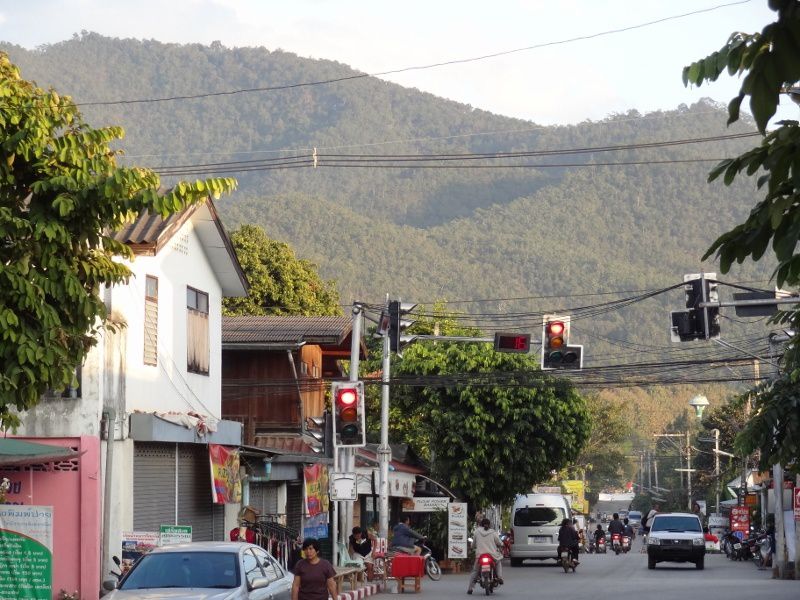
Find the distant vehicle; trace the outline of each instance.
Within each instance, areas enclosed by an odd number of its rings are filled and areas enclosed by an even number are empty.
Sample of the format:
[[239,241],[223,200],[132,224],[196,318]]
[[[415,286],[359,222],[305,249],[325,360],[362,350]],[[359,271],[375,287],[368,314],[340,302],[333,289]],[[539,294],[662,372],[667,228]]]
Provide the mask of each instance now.
[[639,511],[629,511],[628,515],[629,523],[636,530],[641,525],[642,513]]
[[159,547],[142,556],[121,581],[111,580],[103,582],[103,588],[111,593],[104,597],[110,600],[124,600],[166,598],[173,600],[219,599],[232,600],[290,600],[293,575],[285,571],[275,559],[261,547],[253,544],[234,542],[193,542]]
[[549,559],[559,560],[558,551],[558,533],[562,520],[569,517],[570,513],[568,504],[564,497],[558,494],[543,494],[535,493],[517,496],[512,511],[512,520],[513,542],[510,553],[510,562],[512,567],[517,567],[522,565],[523,560],[528,559],[544,560]]
[[658,513],[652,519],[652,523],[648,522],[650,530],[647,540],[648,568],[655,569],[657,562],[693,562],[698,570],[704,569],[705,541],[701,522],[697,515],[689,513]]

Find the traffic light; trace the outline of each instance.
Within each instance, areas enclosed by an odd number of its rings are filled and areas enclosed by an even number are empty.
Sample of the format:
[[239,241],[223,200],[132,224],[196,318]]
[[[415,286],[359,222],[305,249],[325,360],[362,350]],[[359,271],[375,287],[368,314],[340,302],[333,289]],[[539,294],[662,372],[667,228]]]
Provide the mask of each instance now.
[[413,336],[403,336],[402,332],[409,327],[414,324],[414,320],[403,319],[403,316],[411,312],[417,305],[412,303],[404,303],[397,300],[389,302],[389,326],[390,350],[400,355],[402,350],[403,346],[413,340]]
[[570,316],[545,315],[543,319],[541,369],[582,369],[582,355],[583,345],[569,345],[570,321]]
[[716,273],[706,273],[702,274],[684,274],[684,286],[686,311],[672,311],[671,316],[671,341],[689,341],[701,339],[714,339],[720,337],[719,306],[701,307],[700,303],[707,302],[718,303],[718,297]]
[[356,447],[365,446],[365,433],[364,394],[363,382],[332,382],[332,400],[334,421],[333,425],[334,433],[334,445],[340,447]]
[[495,351],[500,352],[527,353],[530,351],[530,334],[508,333],[499,333],[495,333],[494,347]]
[[319,452],[325,456],[329,457],[333,456],[332,448],[333,440],[332,441],[333,433],[332,420],[331,413],[326,410],[322,415],[313,417],[307,417],[307,424],[306,433],[315,440],[311,445],[315,452]]

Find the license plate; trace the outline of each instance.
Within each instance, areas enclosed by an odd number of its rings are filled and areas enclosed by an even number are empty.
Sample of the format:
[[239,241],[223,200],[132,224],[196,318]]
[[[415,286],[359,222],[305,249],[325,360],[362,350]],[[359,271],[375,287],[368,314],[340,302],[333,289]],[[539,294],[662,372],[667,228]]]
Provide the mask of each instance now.
[[489,572],[491,568],[489,565],[482,565],[481,570],[483,572]]
[[734,548],[738,550],[739,549],[741,549],[742,545],[740,543],[736,543],[735,545],[734,543]]
[[549,543],[550,541],[550,537],[548,536],[529,536],[529,543]]

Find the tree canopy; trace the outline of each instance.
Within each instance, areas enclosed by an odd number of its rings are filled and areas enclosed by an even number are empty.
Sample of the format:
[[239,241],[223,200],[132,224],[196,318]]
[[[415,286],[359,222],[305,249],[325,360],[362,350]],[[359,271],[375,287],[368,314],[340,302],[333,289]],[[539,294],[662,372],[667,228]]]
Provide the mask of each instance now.
[[313,316],[342,315],[342,310],[334,281],[326,281],[321,279],[314,264],[307,260],[297,258],[294,251],[288,244],[270,239],[262,228],[256,225],[243,225],[230,235],[239,260],[250,284],[249,294],[243,298],[223,298],[224,314],[233,315],[290,315]]
[[[779,287],[788,286],[796,288],[800,285],[800,255],[797,244],[800,234],[800,127],[797,120],[782,121],[771,131],[766,131],[783,92],[796,97],[800,75],[800,4],[795,0],[769,0],[769,7],[777,13],[777,20],[765,26],[759,34],[734,33],[720,50],[684,68],[684,83],[700,85],[705,81],[715,81],[726,68],[729,74],[745,74],[739,94],[729,103],[729,125],[738,120],[741,103],[747,96],[758,128],[764,136],[760,145],[734,158],[723,161],[710,172],[709,182],[721,177],[726,185],[731,185],[738,175],[757,176],[757,186],[765,193],[745,221],[719,237],[705,253],[704,259],[715,254],[723,273],[728,272],[734,262],[742,263],[745,259],[762,260],[770,244],[777,264],[774,274]],[[783,372],[777,380],[763,385],[748,393],[754,408],[753,417],[737,439],[738,448],[749,453],[760,449],[762,468],[778,462],[800,468],[800,425],[797,386],[800,376],[800,309],[781,314],[778,321],[790,323],[795,333],[783,359]]]
[[115,258],[132,259],[132,251],[109,235],[144,209],[166,216],[189,205],[234,189],[236,181],[227,178],[176,184],[170,191],[159,193],[160,177],[149,169],[117,166],[118,152],[110,147],[125,135],[121,127],[91,128],[85,121],[69,96],[62,96],[52,89],[46,91],[23,79],[6,54],[0,52],[0,427],[5,428],[19,424],[18,412],[34,406],[47,389],[60,390],[73,383],[75,372],[107,320],[107,312],[99,293],[101,287],[125,282],[131,271]]

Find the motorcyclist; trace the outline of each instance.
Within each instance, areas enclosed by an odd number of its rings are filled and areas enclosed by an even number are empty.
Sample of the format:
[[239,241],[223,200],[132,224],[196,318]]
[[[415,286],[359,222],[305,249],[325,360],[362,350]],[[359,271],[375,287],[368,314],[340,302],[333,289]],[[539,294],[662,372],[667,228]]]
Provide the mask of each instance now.
[[558,534],[558,539],[560,548],[565,548],[569,550],[572,561],[575,566],[579,565],[578,554],[579,537],[572,523],[569,519],[563,519]]
[[601,524],[598,523],[595,532],[594,530],[594,535],[595,545],[601,544],[600,539],[605,540],[605,533],[603,529]]
[[406,514],[393,528],[392,546],[389,549],[407,554],[418,555],[423,551],[420,546],[415,545],[415,541],[425,539],[422,535],[410,528],[410,517]]
[[616,533],[621,535],[624,534],[624,524],[620,521],[618,513],[613,513],[613,517],[611,521],[608,526],[608,532],[612,535]]
[[633,527],[629,523],[629,519],[624,517],[623,523],[624,527],[623,531],[623,535],[628,536],[632,541],[635,537],[635,532]]
[[503,556],[502,551],[503,545],[497,532],[490,527],[490,522],[488,518],[483,518],[480,523],[480,527],[475,530],[474,535],[474,539],[475,559],[470,577],[467,593],[472,595],[474,586],[478,579],[480,566],[479,563],[479,557],[483,554],[488,554],[492,556],[495,562],[495,573],[499,584],[503,584],[502,571],[502,562]]

